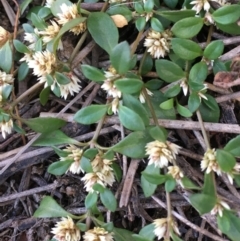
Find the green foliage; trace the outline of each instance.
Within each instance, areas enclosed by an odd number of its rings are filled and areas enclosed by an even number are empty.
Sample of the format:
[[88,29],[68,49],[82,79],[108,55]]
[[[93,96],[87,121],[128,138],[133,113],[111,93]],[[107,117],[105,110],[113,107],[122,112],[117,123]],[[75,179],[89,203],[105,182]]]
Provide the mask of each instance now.
[[224,49],[224,45],[222,40],[215,40],[217,41],[213,41],[209,44],[208,44],[203,53],[204,57],[209,58],[207,59],[213,60],[217,59],[222,54]]
[[[158,184],[154,184],[149,182],[144,176],[144,175],[141,175],[141,186],[143,190],[145,197],[149,197],[153,195],[156,189]],[[145,175],[149,176],[149,175],[151,176],[152,175],[154,179],[155,174],[156,175],[159,175],[159,168],[154,168],[156,167],[152,164],[147,166],[144,171]]]
[[222,171],[227,172],[233,171],[232,170],[236,163],[236,160],[233,155],[229,152],[225,150],[221,150],[219,148],[216,152],[216,159]]
[[101,12],[96,12],[90,14],[87,20],[87,26],[90,33],[93,38],[97,44],[107,52],[111,56],[112,51],[115,46],[117,45],[118,41],[118,31],[116,26],[111,18],[108,14]]
[[123,241],[130,240],[132,239],[132,235],[133,233],[125,229],[122,229],[114,227],[113,230],[113,234],[114,240],[119,241]]
[[158,76],[164,80],[165,81],[169,83],[169,82],[173,82],[178,80],[186,76],[183,70],[176,64],[172,62],[167,60],[162,59],[160,60],[156,60],[156,68]]
[[37,132],[46,134],[62,127],[67,123],[65,121],[61,119],[48,117],[49,118],[37,117],[39,118],[35,118],[24,120],[22,119],[23,122],[27,125],[33,130]]
[[12,49],[11,49],[9,41],[7,41],[0,49],[0,58],[5,61],[0,61],[0,68],[7,73],[9,73],[11,69],[12,65]]
[[138,31],[142,31],[145,27],[146,23],[146,21],[145,17],[141,17],[137,19],[135,25],[136,23],[136,29],[137,27]]
[[106,79],[103,73],[98,69],[92,66],[88,65],[81,65],[81,68],[83,73],[85,77],[93,81],[97,82],[101,82],[105,80]]
[[48,101],[51,89],[50,86],[48,87],[43,89],[40,94],[40,103],[44,106],[47,102]]
[[206,78],[207,78],[208,72],[208,68],[206,64],[207,63],[200,61],[202,62],[197,63],[190,69],[189,76],[189,81],[191,85],[191,82],[194,82],[199,84],[203,84]]
[[87,158],[83,156],[82,157],[80,161],[80,165],[83,170],[87,173],[93,172],[92,166],[90,160]]
[[191,38],[199,33],[203,25],[203,20],[202,18],[190,17],[189,18],[185,18],[175,23],[171,29],[175,36],[181,38]]
[[119,109],[119,119],[123,126],[131,130],[136,131],[141,131],[145,129],[145,127],[144,123],[142,119],[136,112],[129,108],[125,106],[120,105],[118,111]]
[[164,29],[160,21],[156,18],[151,18],[151,28],[156,31],[159,32],[163,32],[164,30]]
[[147,239],[152,240],[155,238],[154,232],[153,232],[155,228],[154,225],[155,224],[150,224],[148,225],[147,225],[140,230],[139,235],[140,235],[145,238],[149,238]]
[[195,16],[196,12],[193,10],[185,10],[177,11],[179,10],[175,10],[171,11],[156,11],[156,14],[158,14],[163,17],[173,22],[176,22],[182,19]]
[[191,40],[178,38],[173,38],[171,41],[173,51],[176,54],[181,58],[185,60],[192,60],[202,55],[202,50],[199,45]]
[[29,72],[29,68],[27,63],[25,62],[24,62],[19,66],[18,73],[18,79],[19,81],[23,81],[25,79]]
[[98,121],[106,114],[108,106],[106,105],[93,105],[85,107],[77,112],[74,116],[74,120],[79,123],[84,124],[90,124],[94,123]]
[[168,177],[167,181],[165,183],[165,191],[169,193],[170,192],[171,192],[175,189],[176,185],[177,184],[175,179],[171,178]]
[[116,211],[117,206],[117,202],[115,197],[113,193],[108,189],[106,189],[108,188],[104,189],[104,192],[100,192],[100,197],[101,201],[105,207],[109,210],[113,212]]
[[238,157],[240,156],[240,135],[238,135],[238,136],[230,140],[224,148],[224,150],[232,154],[233,156]]
[[184,117],[188,117],[187,118],[192,116],[192,114],[189,110],[188,108],[187,110],[187,108],[183,106],[178,103],[177,104],[177,110],[180,115]]
[[14,39],[16,40],[13,40],[14,47],[15,47],[18,52],[23,53],[30,53],[30,51],[27,47],[27,46],[23,44],[23,43],[18,40]]
[[61,161],[55,162],[50,165],[47,170],[50,174],[57,175],[63,175],[67,171],[70,166],[74,161],[72,160],[64,160],[66,161]]
[[142,89],[143,83],[140,79],[134,78],[122,78],[115,81],[114,84],[117,88],[118,89],[123,93],[130,94],[136,93],[140,91]]
[[77,218],[76,216],[64,210],[53,198],[49,196],[45,196],[42,200],[38,209],[35,211],[34,216],[35,217],[43,218],[58,217],[68,217]]
[[218,226],[221,231],[225,234],[233,241],[237,241],[239,240],[240,230],[240,219],[235,215],[234,215],[232,211],[227,210],[223,210],[223,215],[222,217],[218,216],[217,219]]
[[148,142],[152,140],[152,139],[148,133],[146,132],[148,131],[136,131],[138,132],[133,132],[131,133],[126,137],[111,148],[112,151],[118,152],[129,157],[134,158],[141,158],[145,157],[145,147]]
[[149,132],[152,138],[159,141],[164,142],[166,141],[167,135],[168,134],[165,128],[158,126],[156,126],[151,128],[150,127]]
[[88,210],[89,209],[95,205],[96,205],[98,198],[98,194],[95,192],[91,192],[93,193],[88,193],[88,194],[85,199],[85,206]]

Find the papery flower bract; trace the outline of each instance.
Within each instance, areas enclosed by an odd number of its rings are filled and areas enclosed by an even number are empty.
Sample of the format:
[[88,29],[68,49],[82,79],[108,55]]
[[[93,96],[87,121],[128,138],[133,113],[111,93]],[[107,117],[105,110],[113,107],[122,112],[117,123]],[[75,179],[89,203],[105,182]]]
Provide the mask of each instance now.
[[[46,44],[52,40],[56,37],[60,30],[60,26],[54,21],[50,20],[51,24],[47,26],[47,28],[45,30],[41,31],[39,31],[39,35],[42,35],[43,37],[42,39],[45,44]],[[58,49],[62,49],[63,48],[61,40],[60,40],[58,45]]]
[[51,8],[52,4],[57,0],[46,0],[45,7],[50,8]]
[[98,172],[94,173],[89,173],[85,174],[83,178],[80,179],[83,181],[84,181],[84,186],[87,192],[92,192],[94,191],[92,187],[93,187],[93,185],[97,183],[103,186],[104,188],[105,186],[105,181],[104,183],[105,176],[101,172]]
[[201,101],[202,97],[203,99],[208,100],[206,96],[204,95],[206,91],[207,87],[208,88],[207,84],[204,84],[204,88],[202,88],[198,93],[198,95]]
[[164,143],[157,140],[152,142],[151,142],[146,145],[146,154],[149,155],[149,161],[148,165],[154,164],[156,167],[160,167],[160,168],[164,167],[168,165],[168,162],[172,162],[176,157],[176,154],[178,154],[178,149],[179,151],[180,147],[172,143],[168,142]]
[[215,23],[211,13],[207,12],[206,11],[204,18],[204,23],[208,25],[213,24]]
[[119,76],[114,73],[116,71],[112,70],[112,72],[108,71],[105,71],[105,75],[106,79],[102,85],[101,88],[105,90],[107,92],[108,96],[112,96],[114,98],[121,98],[122,93],[120,92],[122,91],[118,90],[114,84],[114,80]]
[[112,108],[112,112],[115,114],[117,114],[118,110],[119,103],[119,99],[118,98],[114,98],[114,99],[111,104]]
[[181,81],[180,86],[182,89],[185,97],[187,95],[188,91],[188,85],[186,81],[186,79],[185,79]]
[[11,74],[7,74],[7,73],[0,70],[0,86],[3,86],[7,84],[12,84],[14,80],[13,75]]
[[[68,5],[64,3],[60,6],[60,8],[62,12],[63,13],[59,13],[58,16],[59,20],[57,20],[58,24],[63,25],[76,18],[79,18],[80,16],[78,12],[77,5],[75,4]],[[76,26],[69,30],[70,31],[77,35],[84,32],[86,29],[86,22],[81,22],[83,23],[80,23]]]
[[13,122],[12,119],[7,120],[9,121],[4,121],[0,122],[0,126],[3,138],[5,139],[6,137],[7,132],[9,135],[12,131],[13,126]]
[[23,62],[25,62],[30,63],[28,62],[32,60],[32,55],[34,54],[30,53],[25,53],[23,57],[18,61]]
[[81,81],[74,75],[70,73],[65,73],[68,78],[69,76],[70,82],[70,83],[63,85],[58,84],[58,85],[60,89],[60,93],[62,98],[67,99],[67,97],[70,93],[71,96],[75,94],[73,93],[79,93],[81,89],[81,86],[79,84]]
[[85,235],[83,237],[84,241],[113,241],[113,238],[112,233],[110,233],[103,228],[98,227],[94,227],[94,229],[91,229],[85,232]]
[[46,51],[40,52],[41,51],[36,52],[32,55],[32,59],[28,60],[28,66],[33,69],[33,74],[39,77],[40,82],[45,82],[46,80],[45,75],[50,74],[55,70],[56,66],[56,59],[55,55],[47,50]]
[[169,166],[168,169],[168,174],[169,174],[176,180],[181,180],[184,176],[179,167],[177,166]]
[[[146,99],[145,93],[142,91],[141,90],[139,97],[139,99],[141,103],[145,103],[145,99]],[[153,94],[149,89],[145,88],[146,92],[149,96],[153,96]]]
[[80,231],[75,224],[72,219],[72,218],[69,217],[65,218],[63,216],[62,221],[57,222],[54,228],[53,227],[51,233],[55,234],[54,235],[54,239],[55,239],[58,241],[80,241],[81,237],[81,235]]
[[210,7],[209,1],[207,0],[196,0],[189,3],[192,5],[194,5],[192,9],[193,10],[197,11],[196,12],[197,15],[203,8],[207,13],[209,11]]
[[212,171],[216,172],[219,175],[221,175],[221,170],[216,160],[216,153],[215,149],[207,149],[207,150],[204,155],[203,160],[201,162],[201,168],[203,172],[206,168],[206,172],[207,174],[211,172]]
[[24,40],[30,43],[30,45],[26,46],[30,49],[33,50],[35,49],[35,45],[37,41],[39,38],[39,32],[37,28],[34,28],[34,33],[29,33],[25,32],[24,36]]
[[214,215],[216,215],[218,213],[221,218],[223,214],[223,212],[224,209],[230,210],[230,206],[225,202],[221,200],[220,199],[211,211],[211,214]]
[[11,38],[11,34],[2,27],[0,25],[0,48]]
[[163,218],[159,219],[155,219],[153,225],[154,223],[154,233],[156,237],[157,235],[158,240],[159,240],[165,236],[167,229],[167,220],[168,222],[167,218]]
[[147,37],[145,39],[144,46],[147,47],[147,52],[149,52],[151,56],[152,56],[155,58],[165,57],[170,50],[170,42],[172,37],[172,33],[170,30],[166,30],[163,32],[157,32],[154,30],[150,30],[148,33]]
[[80,165],[80,161],[82,157],[83,152],[82,149],[79,148],[74,145],[71,144],[66,148],[62,150],[69,153],[67,156],[68,157],[62,157],[61,156],[60,161],[71,160],[71,159],[75,161],[70,165],[70,166],[67,171],[72,172],[74,174],[79,174],[81,172],[85,173],[84,172]]

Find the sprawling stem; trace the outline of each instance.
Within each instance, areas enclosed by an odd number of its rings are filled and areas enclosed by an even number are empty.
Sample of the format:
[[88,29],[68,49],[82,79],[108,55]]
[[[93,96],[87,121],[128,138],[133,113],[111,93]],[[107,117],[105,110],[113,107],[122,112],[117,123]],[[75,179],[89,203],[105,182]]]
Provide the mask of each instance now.
[[132,45],[131,51],[131,55],[133,55],[135,52],[140,41],[141,37],[143,33],[143,30],[139,32],[137,37]]

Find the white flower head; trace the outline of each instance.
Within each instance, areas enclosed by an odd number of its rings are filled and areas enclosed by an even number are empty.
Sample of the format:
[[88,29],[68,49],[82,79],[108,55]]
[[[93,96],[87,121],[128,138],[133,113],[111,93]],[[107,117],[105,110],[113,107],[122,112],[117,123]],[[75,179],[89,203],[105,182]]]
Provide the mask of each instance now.
[[190,3],[190,4],[194,5],[192,9],[196,11],[196,15],[197,14],[203,9],[207,12],[209,11],[210,7],[209,1],[207,0],[195,0]]
[[10,134],[12,131],[13,126],[13,122],[12,119],[7,120],[9,121],[4,121],[0,122],[0,126],[3,138],[5,139],[6,138],[6,134]]
[[[60,6],[60,8],[62,12],[63,13],[59,13],[58,16],[59,20],[58,21],[57,20],[58,24],[63,25],[69,22],[69,21],[74,19],[80,17],[79,13],[78,12],[77,5],[75,4],[68,5],[64,3]],[[69,30],[72,32],[77,35],[84,32],[86,29],[86,22],[81,22],[83,23],[80,23],[76,26]]]
[[180,86],[182,89],[185,97],[187,95],[188,91],[188,85],[186,81],[186,79],[185,79],[181,81]]
[[230,210],[230,206],[225,202],[221,200],[217,202],[217,203],[211,211],[211,214],[214,215],[218,214],[221,218],[223,214],[223,212],[224,209]]
[[184,176],[179,167],[177,166],[169,166],[168,169],[168,174],[170,174],[174,179],[178,181],[179,180],[181,180]]
[[206,168],[206,172],[207,174],[211,172],[212,171],[216,172],[219,175],[221,175],[221,170],[216,160],[216,153],[215,149],[207,149],[207,150],[204,155],[203,160],[201,162],[201,168],[203,172]]
[[157,140],[152,142],[151,142],[146,145],[146,154],[149,155],[149,161],[148,165],[154,164],[156,167],[160,167],[161,168],[167,166],[168,166],[168,162],[172,162],[176,157],[176,153],[177,154],[180,147],[172,143],[168,142],[161,142]]
[[154,30],[151,30],[149,31],[144,43],[144,46],[147,47],[147,52],[149,52],[151,56],[158,59],[161,57],[165,57],[170,50],[170,43],[172,35],[172,32],[169,30],[165,30],[165,31],[161,33]]
[[[146,97],[144,91],[141,91],[139,97],[139,99],[141,103],[145,103],[145,101]],[[152,96],[153,96],[153,94],[149,89],[145,88],[147,95]]]
[[57,0],[46,0],[45,7],[50,8],[51,8],[52,4]]
[[84,172],[80,165],[80,161],[82,157],[83,152],[82,149],[79,148],[74,145],[71,144],[65,149],[62,150],[69,153],[67,156],[68,157],[62,157],[61,156],[60,161],[71,160],[71,159],[75,161],[72,163],[67,171],[72,172],[74,174],[78,174],[82,172],[84,173]]
[[114,98],[114,99],[111,104],[112,108],[112,112],[115,114],[117,114],[118,110],[119,103],[119,99],[118,98]]
[[98,172],[94,173],[89,173],[85,174],[83,178],[80,179],[83,181],[84,181],[84,186],[87,192],[92,192],[94,191],[92,187],[93,187],[93,185],[97,183],[103,186],[104,187],[106,187],[105,180],[104,182],[105,176],[101,172]]
[[51,233],[55,234],[54,235],[54,239],[55,239],[58,241],[80,241],[81,237],[80,231],[75,224],[72,219],[72,218],[69,217],[65,218],[63,216],[62,221],[57,222],[54,228],[53,227]]
[[35,45],[37,41],[39,38],[39,32],[37,28],[34,28],[34,33],[29,33],[25,32],[24,36],[24,40],[30,43],[28,46],[29,49],[33,50],[35,49]]
[[38,79],[42,82],[45,81],[45,75],[50,74],[55,70],[56,66],[56,58],[54,54],[47,50],[46,51],[40,52],[41,51],[36,52],[33,54],[31,59],[27,61],[29,68],[33,68],[33,74],[41,78]]
[[65,73],[68,78],[69,76],[70,82],[70,83],[63,85],[58,84],[58,85],[60,89],[61,98],[62,97],[66,100],[69,94],[72,96],[75,94],[73,93],[79,93],[81,89],[81,87],[79,83],[81,82],[76,76],[71,73]]
[[7,74],[6,72],[0,71],[0,86],[9,85],[7,84],[12,84],[14,80],[13,75],[11,74]]
[[162,218],[160,219],[155,219],[154,222],[154,227],[155,225],[154,233],[156,237],[157,235],[158,240],[162,239],[165,235],[167,230],[167,225],[168,219],[166,218]]
[[2,27],[0,25],[0,48],[11,38],[11,34]]
[[85,232],[85,235],[83,237],[84,241],[113,241],[113,235],[114,234],[110,233],[103,228],[98,227],[94,227],[94,229],[91,229]]

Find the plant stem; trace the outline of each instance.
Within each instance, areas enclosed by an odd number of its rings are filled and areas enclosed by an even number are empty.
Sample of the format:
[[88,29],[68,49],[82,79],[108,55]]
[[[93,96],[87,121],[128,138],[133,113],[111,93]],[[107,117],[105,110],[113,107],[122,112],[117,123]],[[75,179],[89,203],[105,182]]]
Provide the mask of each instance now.
[[103,125],[105,120],[106,114],[105,114],[98,123],[98,124],[93,137],[91,141],[89,142],[92,143],[95,145],[96,142],[98,137]]
[[13,108],[15,106],[30,94],[37,90],[38,88],[44,84],[45,83],[41,83],[39,82],[37,83],[30,88],[21,95],[15,100],[11,103],[11,107]]
[[165,238],[166,236],[165,240],[170,240],[170,234],[172,219],[172,213],[171,204],[170,193],[168,192],[166,192],[166,196],[167,210],[167,230],[166,234]]
[[143,33],[143,30],[139,32],[137,37],[132,45],[131,51],[131,55],[133,55],[135,52],[140,41],[141,37]]
[[79,40],[72,53],[69,59],[69,60],[70,66],[71,64],[78,52],[85,40],[88,34],[88,31],[85,31]]

